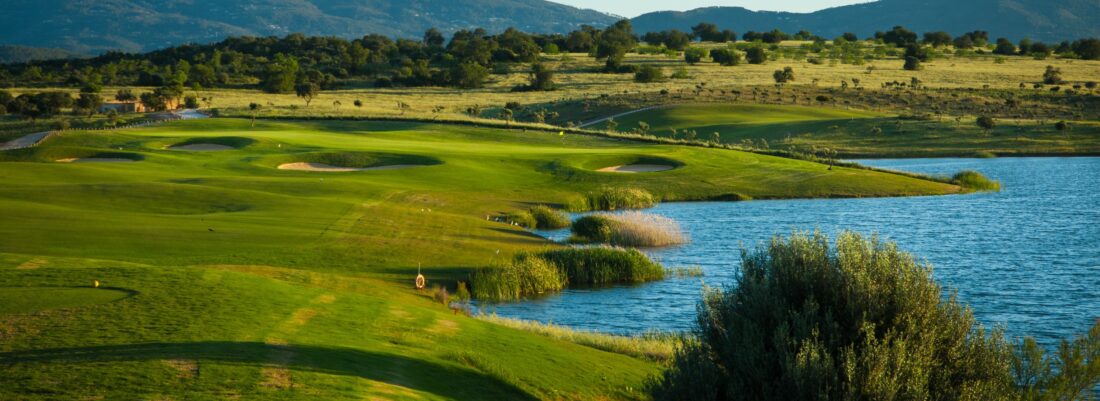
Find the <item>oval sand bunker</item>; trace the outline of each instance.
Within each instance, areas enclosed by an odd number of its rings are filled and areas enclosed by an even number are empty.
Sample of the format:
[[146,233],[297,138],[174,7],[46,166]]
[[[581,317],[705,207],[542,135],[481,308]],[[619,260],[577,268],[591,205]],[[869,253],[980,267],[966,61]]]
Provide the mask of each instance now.
[[230,146],[210,143],[196,143],[194,144],[172,146],[168,147],[168,150],[181,151],[189,151],[208,152],[232,150],[236,148]]
[[296,163],[288,163],[279,165],[277,169],[286,170],[308,171],[321,172],[350,172],[365,171],[388,170],[392,170],[419,167],[423,167],[425,165],[415,165],[405,164],[391,165],[363,168],[342,167],[319,163],[298,162]]
[[54,160],[57,162],[62,163],[105,163],[128,162],[135,162],[135,160],[123,158],[92,157],[90,158],[68,158]]
[[655,164],[633,164],[629,165],[623,165],[607,167],[596,171],[603,172],[630,173],[642,173],[668,171],[676,168],[676,166]]

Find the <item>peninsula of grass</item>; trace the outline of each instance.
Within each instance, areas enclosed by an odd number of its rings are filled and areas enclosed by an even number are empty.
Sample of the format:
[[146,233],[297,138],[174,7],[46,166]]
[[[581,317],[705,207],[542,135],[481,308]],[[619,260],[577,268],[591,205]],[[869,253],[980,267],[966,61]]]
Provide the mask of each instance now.
[[637,250],[605,247],[555,249],[538,252],[517,254],[512,261],[475,270],[470,276],[471,292],[475,298],[485,301],[507,301],[557,292],[569,286],[597,286],[614,284],[637,283],[663,279],[667,270]]
[[[560,246],[514,226],[487,217],[543,205],[571,205],[612,188],[644,191],[653,201],[718,199],[731,192],[758,199],[954,194],[959,186],[900,175],[729,150],[644,143],[570,134],[417,123],[346,121],[274,121],[214,118],[111,131],[65,132],[33,148],[0,152],[0,293],[7,297],[40,295],[10,288],[81,287],[98,280],[106,287],[134,291],[126,298],[69,305],[33,307],[0,313],[0,399],[372,399],[644,399],[643,383],[661,368],[654,362],[457,315],[411,287],[419,268],[430,285],[453,287],[481,266],[533,251],[569,279],[570,286],[658,280],[665,271],[634,256],[602,256]],[[349,161],[409,163],[405,157],[428,158],[434,166],[383,173],[318,175],[277,170],[275,165],[318,154],[371,155]],[[591,161],[636,154],[682,161],[683,167],[655,174],[607,174],[584,167]],[[201,153],[166,151],[163,146],[205,136],[250,138],[257,142],[238,151]],[[52,160],[110,152],[140,155],[142,162],[123,165],[63,164]]]
[[988,178],[979,172],[971,170],[967,170],[957,173],[951,177],[951,182],[964,188],[967,188],[976,191],[1000,191],[1001,187],[1000,182]]

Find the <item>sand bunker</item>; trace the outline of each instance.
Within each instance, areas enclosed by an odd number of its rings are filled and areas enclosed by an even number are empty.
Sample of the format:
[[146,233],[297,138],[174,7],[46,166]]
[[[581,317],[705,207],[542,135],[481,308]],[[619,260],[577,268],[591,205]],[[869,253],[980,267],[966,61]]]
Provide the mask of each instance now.
[[632,164],[630,165],[621,165],[608,167],[596,170],[602,172],[633,173],[639,173],[658,172],[671,170],[675,168],[675,166],[654,164]]
[[323,172],[349,172],[364,171],[387,170],[391,170],[418,167],[422,167],[424,165],[411,165],[407,164],[391,165],[363,168],[340,167],[321,163],[316,163],[298,162],[296,163],[290,163],[279,165],[277,169],[286,170],[308,171]]
[[91,158],[73,158],[57,159],[56,162],[65,163],[102,163],[125,162],[135,162],[135,160],[122,158],[101,158],[93,157]]
[[194,143],[196,144],[181,145],[168,147],[168,150],[183,151],[195,151],[204,152],[223,151],[236,149],[233,147],[225,145],[206,143]]

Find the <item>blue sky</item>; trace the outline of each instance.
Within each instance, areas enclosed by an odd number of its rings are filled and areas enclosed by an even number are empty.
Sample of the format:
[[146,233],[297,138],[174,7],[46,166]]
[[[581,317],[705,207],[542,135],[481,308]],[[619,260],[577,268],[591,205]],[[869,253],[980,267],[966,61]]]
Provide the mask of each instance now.
[[850,4],[869,2],[866,0],[680,0],[676,1],[662,0],[550,0],[559,3],[566,4],[581,8],[586,8],[615,14],[627,17],[633,17],[650,11],[681,10],[687,10],[701,7],[716,6],[739,6],[754,10],[805,12],[810,12],[826,8]]

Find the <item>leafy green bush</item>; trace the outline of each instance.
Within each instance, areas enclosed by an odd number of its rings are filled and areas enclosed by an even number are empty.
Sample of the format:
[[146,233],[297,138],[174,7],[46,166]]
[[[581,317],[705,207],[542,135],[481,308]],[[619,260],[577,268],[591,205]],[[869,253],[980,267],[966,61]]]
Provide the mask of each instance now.
[[1001,187],[999,182],[989,179],[977,171],[969,170],[965,170],[954,175],[951,179],[951,183],[961,186],[961,187],[978,191],[999,191]]
[[569,216],[562,212],[544,205],[538,205],[533,207],[528,211],[536,223],[533,227],[540,229],[559,229],[569,227],[571,223]]
[[537,256],[530,254],[520,254],[510,263],[505,263],[476,270],[470,277],[471,292],[474,297],[482,300],[497,301],[517,299],[527,296],[559,291],[566,286],[567,280],[556,266]]
[[518,225],[525,228],[536,228],[537,224],[537,220],[533,217],[531,213],[527,211],[520,211],[516,212],[511,212],[503,215],[504,222]]
[[[1076,399],[1096,385],[1100,369],[1100,321],[1088,336],[1064,343],[1057,359],[1044,358],[1042,353],[1022,346],[1019,357],[998,329],[989,333],[976,323],[969,309],[941,291],[932,278],[931,269],[890,243],[848,232],[840,234],[834,248],[824,234],[795,234],[790,239],[774,238],[768,247],[743,253],[738,282],[725,290],[709,290],[700,306],[694,340],[679,351],[669,369],[648,385],[655,400],[868,400],[887,399],[958,400],[1033,400]],[[1065,387],[1057,392],[1037,391],[1030,397],[1020,391],[1050,383]],[[1053,364],[1071,376],[1064,379],[1044,368]]]
[[665,76],[663,71],[661,68],[649,65],[644,65],[639,68],[635,74],[634,81],[638,83],[646,83],[661,82],[665,80]]
[[582,217],[574,222],[571,229],[573,238],[578,242],[599,243],[609,243],[611,239],[613,223],[609,217],[605,215],[591,215]]

